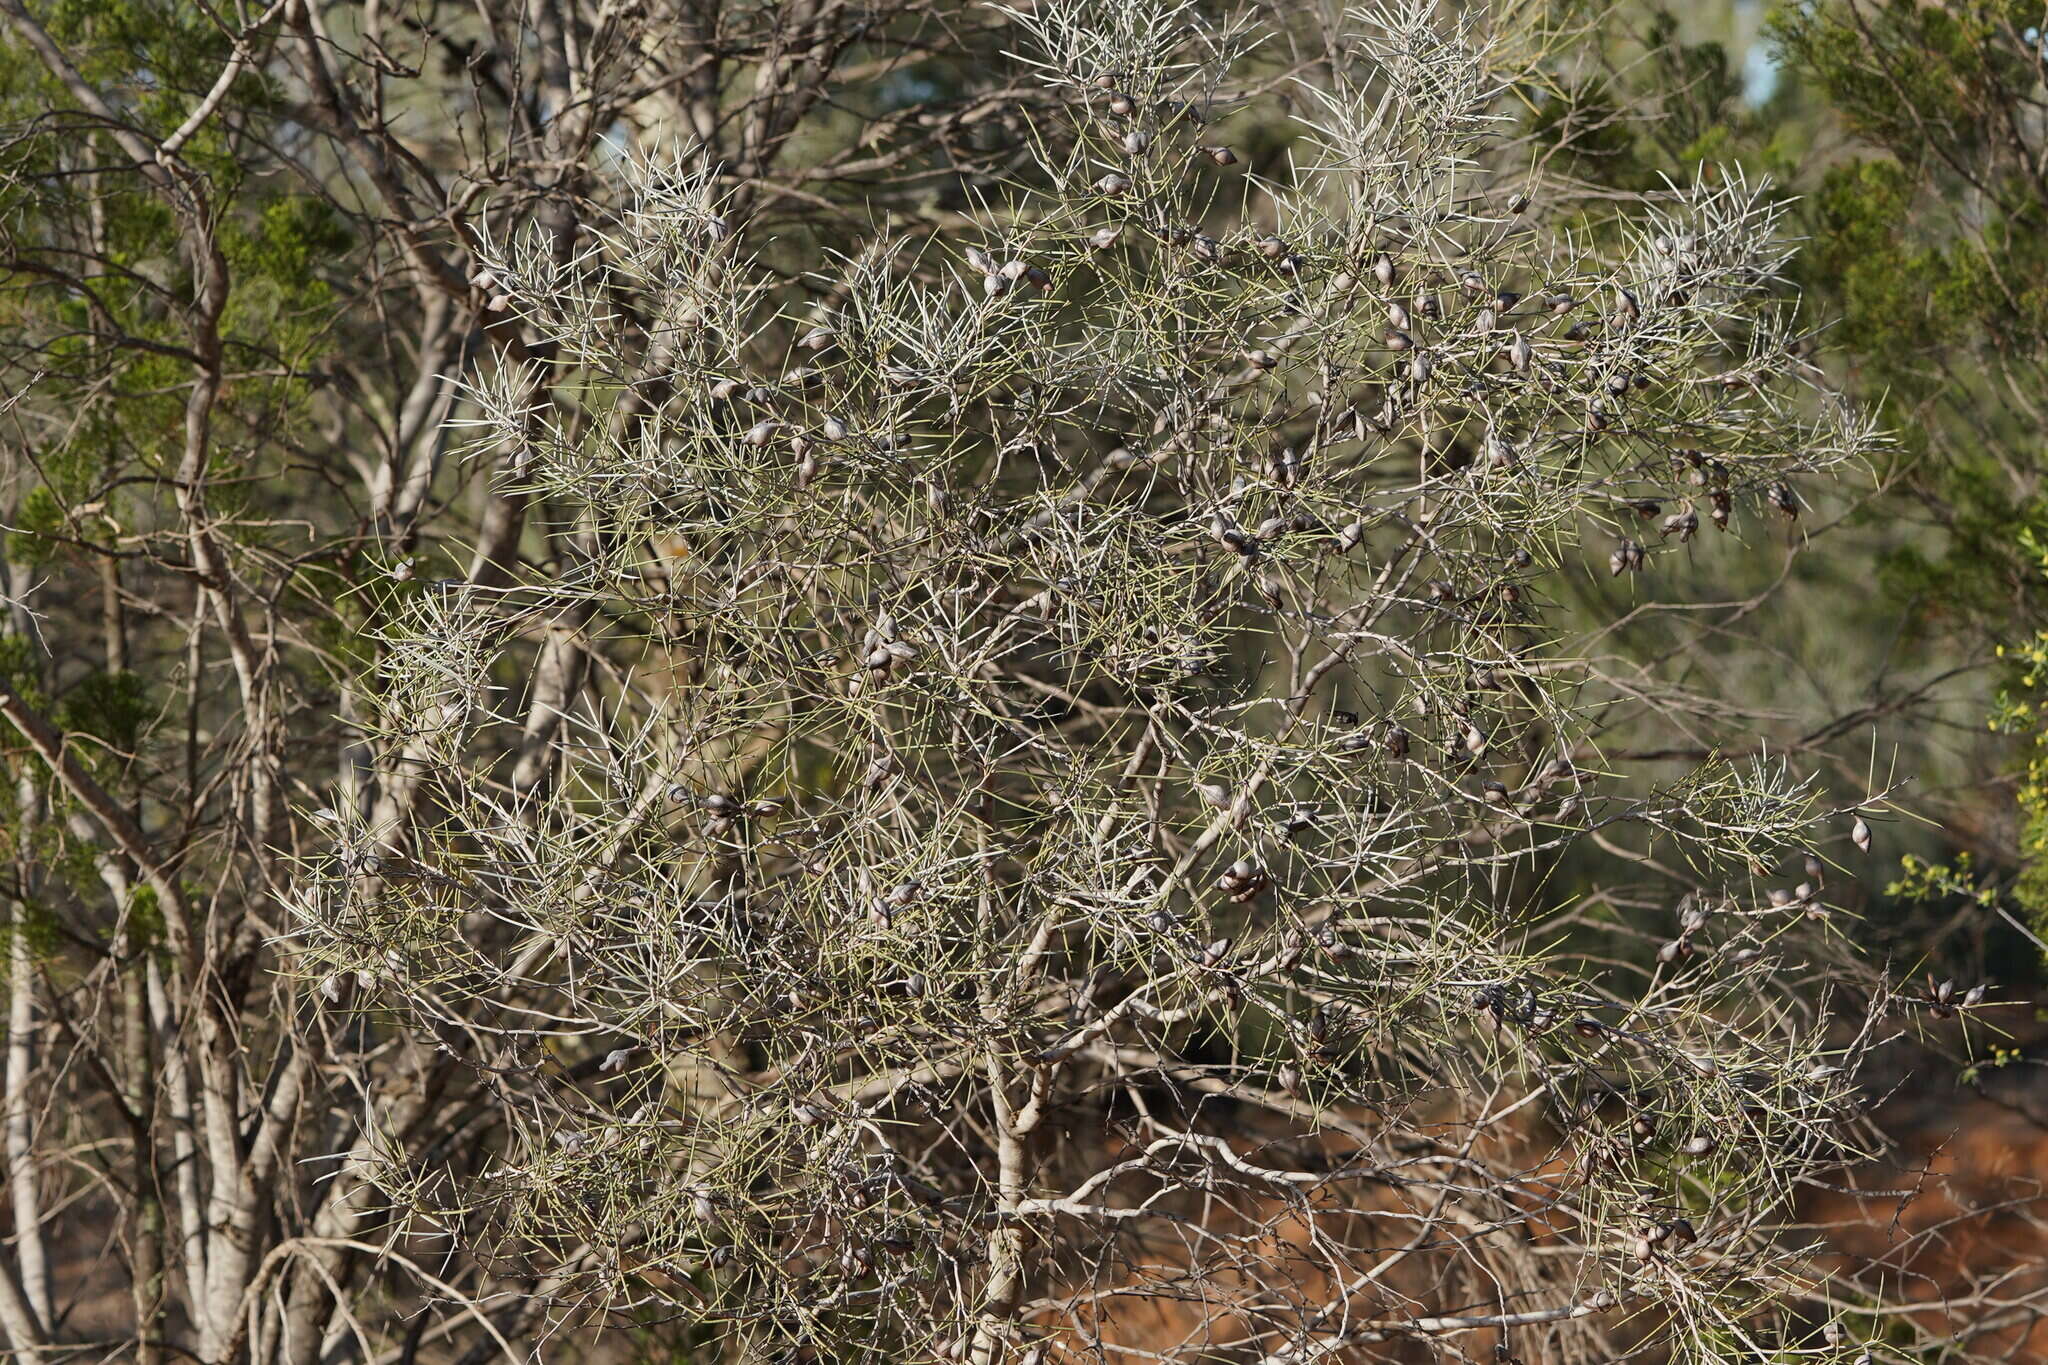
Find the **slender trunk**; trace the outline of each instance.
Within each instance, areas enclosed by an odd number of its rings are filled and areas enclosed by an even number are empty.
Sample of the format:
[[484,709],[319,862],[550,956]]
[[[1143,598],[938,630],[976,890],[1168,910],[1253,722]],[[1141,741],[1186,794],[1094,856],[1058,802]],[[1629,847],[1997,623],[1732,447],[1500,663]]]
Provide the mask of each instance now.
[[163,1243],[164,1214],[158,1184],[155,1125],[156,1089],[151,1020],[148,1007],[145,960],[151,945],[137,944],[131,936],[122,970],[125,1043],[125,1100],[133,1117],[132,1179],[134,1191],[129,1239],[132,1259],[130,1284],[136,1335],[135,1358],[139,1365],[156,1365],[162,1358],[164,1284]]
[[34,1041],[37,1008],[35,967],[24,930],[25,905],[17,904],[9,944],[10,1013],[5,1085],[5,1135],[14,1220],[13,1256],[27,1309],[41,1328],[52,1320],[47,1252],[43,1234],[39,1181],[34,1148],[34,1109],[31,1088],[35,1070]]

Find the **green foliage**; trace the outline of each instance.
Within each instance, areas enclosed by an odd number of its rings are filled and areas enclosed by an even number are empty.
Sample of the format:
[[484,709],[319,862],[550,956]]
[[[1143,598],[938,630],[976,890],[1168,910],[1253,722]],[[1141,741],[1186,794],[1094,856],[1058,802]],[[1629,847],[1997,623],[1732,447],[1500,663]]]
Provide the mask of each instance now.
[[150,712],[143,679],[131,671],[90,673],[70,690],[58,712],[58,720],[68,735],[88,735],[120,753],[132,752],[136,747]]
[[0,678],[31,706],[39,706],[43,699],[39,667],[32,643],[21,635],[11,634],[0,635]]
[[56,548],[54,538],[64,530],[65,520],[62,506],[54,490],[46,485],[37,485],[26,494],[16,512],[13,528],[20,538],[9,547],[14,557],[27,564],[39,565],[47,562]]
[[[25,941],[30,959],[41,961],[60,949],[62,937],[57,919],[49,907],[38,901],[15,903],[13,919],[0,927],[0,945],[18,935]],[[4,979],[9,968],[9,960],[4,948],[0,946],[0,979]]]
[[165,923],[158,894],[154,888],[145,882],[135,886],[130,896],[125,919],[128,938],[132,947],[145,948],[163,941]]

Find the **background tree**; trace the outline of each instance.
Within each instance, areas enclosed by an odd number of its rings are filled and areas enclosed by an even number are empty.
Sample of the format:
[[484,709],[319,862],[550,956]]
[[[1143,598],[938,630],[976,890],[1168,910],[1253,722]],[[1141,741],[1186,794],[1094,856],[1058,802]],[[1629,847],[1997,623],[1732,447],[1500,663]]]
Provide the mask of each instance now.
[[[983,8],[668,5],[51,7],[4,0],[11,533],[7,539],[14,919],[5,1113],[14,1256],[0,1282],[0,1330],[27,1357],[87,1346],[215,1361],[525,1357],[553,1332],[655,1319],[693,1351],[973,1358],[1121,1353],[1282,1361],[1485,1349],[1579,1357],[1788,1349],[1825,1359],[1960,1326],[1954,1352],[1994,1352],[2032,1328],[2033,1287],[1990,1270],[1938,1327],[1899,1313],[1892,1266],[1813,1257],[1788,1199],[1882,1142],[1858,1111],[1858,1068],[1891,1032],[1976,1005],[1963,990],[1888,988],[1834,934],[1835,856],[1867,842],[1883,779],[1832,796],[1754,743],[1760,708],[1703,670],[1772,594],[1715,603],[1689,586],[1690,565],[1745,565],[1877,449],[1873,425],[1818,387],[1785,293],[1782,206],[1735,175],[1584,198],[1537,172],[1558,134],[1506,116],[1560,99],[1584,15],[1224,15],[1166,2]],[[1669,631],[1664,652],[1618,650],[1613,616]],[[94,1262],[69,1211],[96,1210],[118,1255]]]

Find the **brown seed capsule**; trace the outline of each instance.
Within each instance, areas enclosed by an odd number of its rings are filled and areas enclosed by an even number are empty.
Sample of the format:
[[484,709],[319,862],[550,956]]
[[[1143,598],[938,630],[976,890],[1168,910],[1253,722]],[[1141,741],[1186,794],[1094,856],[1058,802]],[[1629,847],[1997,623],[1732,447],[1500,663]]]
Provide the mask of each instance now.
[[1120,234],[1120,228],[1106,226],[1099,229],[1091,236],[1089,246],[1095,250],[1105,250],[1114,245]]
[[1795,495],[1789,485],[1781,481],[1772,484],[1768,492],[1768,497],[1774,508],[1790,519],[1796,520],[1799,514],[1799,506]]
[[1514,336],[1507,350],[1508,356],[1513,367],[1517,372],[1526,374],[1530,369],[1533,356],[1533,348],[1527,338],[1518,332]]
[[1696,513],[1688,511],[1668,517],[1660,525],[1660,533],[1667,537],[1676,535],[1682,544],[1690,542],[1697,533],[1699,521]]
[[1095,182],[1093,187],[1097,193],[1107,196],[1123,195],[1131,189],[1132,183],[1125,175],[1112,172],[1103,176]]
[[1387,308],[1387,316],[1389,321],[1394,328],[1406,331],[1411,325],[1411,319],[1408,311],[1400,301],[1390,301]]
[[1510,802],[1510,793],[1505,785],[1495,780],[1486,780],[1481,783],[1482,797],[1486,803],[1499,807],[1505,807]]
[[1127,131],[1121,140],[1124,151],[1128,154],[1134,156],[1142,154],[1150,146],[1150,135],[1142,130],[1134,128]]
[[1373,260],[1372,269],[1375,278],[1382,287],[1391,286],[1395,275],[1395,267],[1389,255],[1382,253]]
[[1404,332],[1397,330],[1388,330],[1385,335],[1386,344],[1392,351],[1401,352],[1412,349],[1414,345],[1413,339]]
[[1111,113],[1121,117],[1128,117],[1136,110],[1136,102],[1132,97],[1121,92],[1112,93],[1108,106]]
[[1256,370],[1269,371],[1275,368],[1278,363],[1278,358],[1270,352],[1263,349],[1255,349],[1246,353],[1245,358],[1246,362]]
[[1261,254],[1270,259],[1278,259],[1287,253],[1286,243],[1278,236],[1270,234],[1258,240],[1256,244]]
[[1218,145],[1205,147],[1199,149],[1210,161],[1219,166],[1229,166],[1235,164],[1239,160],[1231,147]]
[[1852,824],[1851,835],[1852,841],[1860,851],[1867,853],[1870,849],[1872,838],[1872,832],[1866,821],[1859,815]]
[[1684,1154],[1697,1157],[1711,1154],[1716,1148],[1717,1142],[1712,1136],[1701,1134],[1688,1139],[1683,1148]]

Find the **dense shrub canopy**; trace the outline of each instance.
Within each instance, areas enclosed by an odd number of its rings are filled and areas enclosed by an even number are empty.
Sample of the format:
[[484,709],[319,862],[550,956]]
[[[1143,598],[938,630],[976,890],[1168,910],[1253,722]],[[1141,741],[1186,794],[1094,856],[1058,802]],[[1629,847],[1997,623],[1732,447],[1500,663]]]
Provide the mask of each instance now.
[[[231,29],[177,11],[6,1],[8,460],[6,716],[15,886],[7,1124],[18,1267],[0,1278],[0,1329],[23,1355],[77,1345],[57,1285],[119,1286],[118,1349],[211,1362],[524,1358],[558,1333],[635,1323],[701,1358],[1361,1361],[1496,1350],[1500,1359],[1859,1357],[1893,1320],[1887,1268],[1816,1256],[1794,1200],[1882,1147],[1858,1078],[1873,1048],[1982,997],[1892,983],[1845,939],[1837,882],[1890,804],[1884,778],[1832,789],[1757,735],[1770,718],[1713,666],[1773,600],[1755,562],[1789,577],[1816,507],[1885,447],[1873,423],[1825,383],[1797,318],[1783,199],[1725,166],[1615,196],[1574,194],[1544,172],[1564,70],[1590,38],[1570,13],[1461,14],[1409,0],[1322,21],[1164,0],[1045,0],[1015,8],[276,5]],[[104,1281],[72,1264],[51,1212],[70,1202],[115,1213],[124,1265]]]

